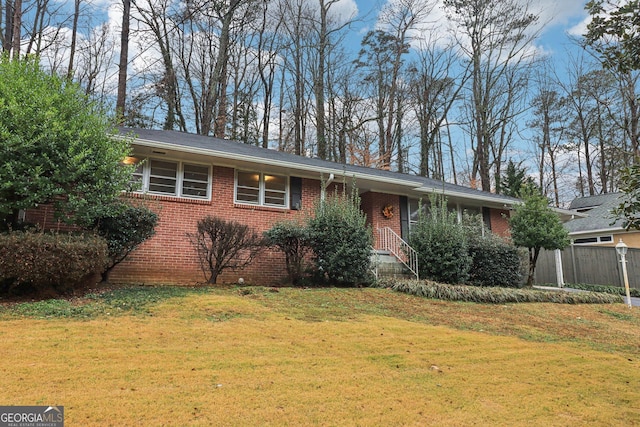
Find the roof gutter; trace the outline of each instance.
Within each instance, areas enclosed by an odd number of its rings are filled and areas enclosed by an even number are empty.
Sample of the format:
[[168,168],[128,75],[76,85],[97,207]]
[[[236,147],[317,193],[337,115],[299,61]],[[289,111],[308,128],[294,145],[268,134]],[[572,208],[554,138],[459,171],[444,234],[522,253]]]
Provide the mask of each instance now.
[[570,231],[568,232],[570,236],[587,235],[592,234],[596,234],[609,233],[625,231],[626,230],[622,227],[615,227],[611,228],[599,229],[594,230],[574,231]]

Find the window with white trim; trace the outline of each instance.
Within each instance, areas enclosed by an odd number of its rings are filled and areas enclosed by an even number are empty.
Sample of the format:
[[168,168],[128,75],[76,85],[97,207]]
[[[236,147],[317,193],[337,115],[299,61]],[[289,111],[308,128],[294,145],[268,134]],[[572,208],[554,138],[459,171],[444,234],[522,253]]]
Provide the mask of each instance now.
[[132,184],[136,186],[136,191],[164,195],[170,195],[179,197],[201,199],[207,199],[210,197],[211,177],[211,167],[207,165],[202,165],[176,161],[153,159],[146,159],[146,161],[139,163],[132,177]]
[[288,207],[289,179],[285,176],[243,171],[236,171],[235,188],[235,202],[238,203],[285,208]]
[[613,242],[613,235],[601,235],[603,236],[598,236],[582,238],[577,238],[572,241],[576,245],[583,245],[594,244],[609,243]]

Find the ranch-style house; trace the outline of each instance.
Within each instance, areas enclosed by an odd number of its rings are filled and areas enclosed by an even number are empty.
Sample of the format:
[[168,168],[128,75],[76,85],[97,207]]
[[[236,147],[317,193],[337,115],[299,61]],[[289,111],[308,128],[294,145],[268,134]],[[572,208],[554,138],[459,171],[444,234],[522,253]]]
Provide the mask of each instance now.
[[[355,183],[361,199],[361,207],[374,233],[374,249],[382,253],[395,251],[402,258],[404,252],[398,248],[417,219],[420,200],[428,202],[430,194],[442,194],[447,198],[448,207],[462,215],[463,210],[478,215],[493,233],[508,237],[508,215],[517,199],[423,177],[377,169],[336,163],[263,148],[239,142],[172,131],[120,128],[121,135],[133,135],[133,156],[125,160],[139,164],[133,177],[139,182],[141,190],[131,195],[160,215],[155,235],[130,254],[128,258],[114,269],[110,276],[111,281],[149,284],[202,282],[204,278],[194,249],[186,234],[195,232],[198,220],[210,215],[244,223],[261,233],[278,221],[292,219],[313,212],[314,204],[323,194],[333,194],[334,188]],[[224,271],[217,281],[231,283],[242,277],[245,282],[265,285],[281,283],[286,276],[283,256],[275,250],[266,249],[243,271]]]

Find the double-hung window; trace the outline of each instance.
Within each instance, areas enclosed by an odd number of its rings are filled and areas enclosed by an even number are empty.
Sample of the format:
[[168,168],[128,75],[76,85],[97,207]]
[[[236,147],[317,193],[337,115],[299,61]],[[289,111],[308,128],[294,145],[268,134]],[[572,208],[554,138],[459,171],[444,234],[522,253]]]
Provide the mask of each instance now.
[[153,194],[168,195],[187,198],[206,199],[210,198],[211,176],[211,170],[210,166],[193,164],[175,161],[152,159],[148,159],[140,163],[134,172],[132,181],[137,186],[137,191],[146,192]]
[[235,203],[241,203],[284,208],[288,207],[288,199],[289,185],[287,176],[282,176],[252,172],[240,171],[236,171],[235,190]]

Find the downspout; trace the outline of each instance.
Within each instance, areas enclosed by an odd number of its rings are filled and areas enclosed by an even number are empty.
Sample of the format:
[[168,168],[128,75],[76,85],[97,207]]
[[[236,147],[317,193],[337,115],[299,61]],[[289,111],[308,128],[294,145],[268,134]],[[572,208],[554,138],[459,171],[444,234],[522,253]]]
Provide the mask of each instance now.
[[326,189],[331,185],[334,180],[335,177],[333,173],[330,173],[328,180],[325,182],[323,187],[321,190],[321,202],[325,202],[324,201],[326,197]]

